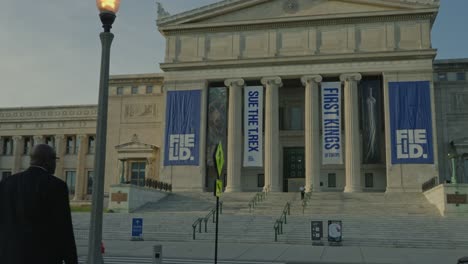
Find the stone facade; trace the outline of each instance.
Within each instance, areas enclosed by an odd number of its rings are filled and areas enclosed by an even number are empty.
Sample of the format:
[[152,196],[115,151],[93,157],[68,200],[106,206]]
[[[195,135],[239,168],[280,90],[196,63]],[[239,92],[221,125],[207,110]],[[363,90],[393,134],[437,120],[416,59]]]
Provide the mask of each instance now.
[[[431,46],[430,34],[439,6],[438,1],[329,0],[325,1],[295,0],[254,0],[250,1],[228,0],[177,15],[164,17],[158,20],[158,28],[166,39],[166,58],[161,64],[164,74],[116,75],[111,77],[110,84],[105,191],[109,192],[109,186],[123,182],[141,183],[141,179],[151,178],[172,184],[175,191],[206,191],[212,189],[213,169],[207,162],[208,93],[212,87],[226,87],[228,96],[227,102],[226,191],[295,191],[303,184],[308,191],[343,191],[348,192],[371,191],[404,192],[421,191],[421,184],[433,177],[450,178],[446,155],[448,142],[454,140],[460,153],[468,152],[465,131],[464,99],[466,92],[466,81],[452,81],[454,72],[465,71],[465,61],[432,62],[437,52]],[[435,159],[433,164],[391,165],[391,149],[388,83],[393,81],[429,81],[431,85]],[[23,136],[37,136],[36,142],[49,135],[56,137],[59,143],[68,136],[75,136],[85,143],[96,131],[96,106],[0,109],[0,136],[15,141],[9,155],[0,155],[0,170],[16,172],[27,167],[27,158],[21,150]],[[166,124],[166,91],[201,90],[200,150],[198,166],[163,166],[164,132]],[[344,116],[342,134],[345,158],[342,165],[322,165],[321,142],[320,89],[321,83],[330,80],[342,83]],[[260,168],[243,168],[242,163],[243,145],[242,120],[243,88],[250,85],[263,85],[265,92],[264,144],[264,166]],[[383,116],[380,142],[382,161],[376,164],[364,164],[361,157],[362,133],[359,123],[359,83],[369,79],[379,80],[382,86]],[[64,172],[73,168],[77,174],[75,200],[85,199],[86,173],[93,168],[93,155],[81,150],[69,156],[58,143],[57,150],[65,162],[58,167],[57,175],[65,180]],[[287,151],[298,149],[303,153],[305,173],[301,177],[285,178]],[[372,176],[372,186],[367,184],[367,174]],[[439,78],[445,71],[448,77],[446,81]]]
[[434,70],[436,109],[436,113],[438,128],[438,136],[441,181],[450,180],[452,173],[452,165],[447,155],[450,151],[449,144],[453,141],[459,155],[457,165],[458,182],[464,183],[468,183],[468,82],[468,59],[455,59],[453,60],[437,60],[434,64]]
[[[374,183],[371,189],[392,192],[420,191],[422,183],[438,174],[437,156],[433,165],[392,165],[390,149],[390,125],[388,83],[394,81],[429,81],[433,94],[432,63],[436,53],[431,44],[430,34],[439,6],[438,1],[374,1],[351,0],[342,1],[276,0],[261,0],[243,1],[229,0],[177,15],[162,18],[158,20],[158,28],[166,38],[166,59],[160,66],[165,72],[165,87],[169,90],[200,89],[204,95],[214,83],[225,82],[228,86],[233,78],[238,83],[259,83],[265,87],[265,97],[264,168],[242,168],[237,156],[242,150],[242,145],[227,144],[228,168],[226,178],[231,180],[234,186],[227,182],[227,191],[245,190],[258,191],[257,178],[265,174],[263,188],[273,191],[284,191],[304,184],[308,190],[338,190],[352,192],[364,190],[365,173],[372,173]],[[342,132],[345,143],[345,161],[343,165],[322,166],[317,154],[312,151],[320,140],[318,116],[312,105],[314,101],[313,95],[316,80],[327,78],[342,82],[344,92],[345,128]],[[379,77],[383,83],[384,117],[383,145],[385,146],[384,160],[380,164],[368,165],[362,164],[359,150],[362,145],[359,126],[358,93],[359,80],[372,77]],[[169,169],[165,167],[162,177],[176,179],[174,189],[199,190],[211,186],[212,178],[205,176],[211,169],[201,162],[198,167],[190,166],[173,166]],[[284,154],[287,148],[302,147],[312,157],[305,159],[305,178],[285,182]],[[281,125],[279,110],[296,102],[305,115],[304,129],[293,131],[280,129]],[[201,138],[206,135],[206,102],[202,102]],[[243,131],[238,127],[234,130],[229,130],[227,142],[238,142],[237,134]],[[242,85],[229,85],[229,97],[242,93],[230,90],[242,89]],[[236,99],[229,98],[229,117],[238,118],[231,108]],[[335,183],[327,187],[326,182],[331,173],[336,176]],[[203,148],[198,155],[203,161],[207,155]],[[436,122],[433,116],[433,131],[436,131]]]
[[49,144],[55,147],[59,159],[57,163],[56,176],[69,183],[70,192],[74,200],[86,200],[91,193],[94,162],[94,154],[97,107],[93,105],[84,105],[80,106],[37,107],[25,108],[8,108],[0,109],[0,169],[2,177],[19,172],[29,167],[29,154],[34,144],[43,143]]

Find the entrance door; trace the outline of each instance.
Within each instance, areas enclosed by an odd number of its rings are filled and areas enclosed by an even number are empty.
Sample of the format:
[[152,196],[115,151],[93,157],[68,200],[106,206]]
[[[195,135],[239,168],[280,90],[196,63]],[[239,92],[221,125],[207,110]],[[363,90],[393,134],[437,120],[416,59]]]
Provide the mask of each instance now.
[[[284,148],[284,161],[283,165],[284,169],[283,176],[283,189],[285,192],[292,191],[292,192],[299,191],[299,187],[304,184],[305,172],[304,147],[295,147],[293,148]],[[288,189],[291,188],[291,190]]]

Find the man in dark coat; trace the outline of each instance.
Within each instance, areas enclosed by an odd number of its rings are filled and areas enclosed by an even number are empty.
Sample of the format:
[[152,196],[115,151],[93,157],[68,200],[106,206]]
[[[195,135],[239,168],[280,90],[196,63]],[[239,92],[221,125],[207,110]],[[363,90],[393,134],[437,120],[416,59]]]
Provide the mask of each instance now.
[[61,180],[54,176],[56,164],[56,154],[53,148],[43,143],[34,147],[31,156],[30,167],[25,171],[11,176],[0,183],[0,264],[24,264],[28,263],[43,264],[54,264],[59,263],[74,264],[78,263],[76,247],[72,224],[67,185]]

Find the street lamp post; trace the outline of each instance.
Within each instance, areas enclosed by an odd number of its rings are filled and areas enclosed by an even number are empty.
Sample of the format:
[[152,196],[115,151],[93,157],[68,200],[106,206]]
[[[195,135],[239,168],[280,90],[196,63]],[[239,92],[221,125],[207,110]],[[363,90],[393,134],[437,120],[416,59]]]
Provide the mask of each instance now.
[[97,121],[95,163],[94,165],[95,171],[95,180],[93,183],[92,208],[88,248],[88,264],[102,264],[102,257],[100,247],[102,239],[103,209],[104,192],[105,170],[106,148],[107,121],[108,103],[108,90],[109,74],[110,52],[111,44],[114,36],[110,31],[115,20],[120,4],[120,0],[95,0],[100,13],[100,19],[103,25],[104,31],[100,35],[102,50],[100,80],[98,106],[98,117]]

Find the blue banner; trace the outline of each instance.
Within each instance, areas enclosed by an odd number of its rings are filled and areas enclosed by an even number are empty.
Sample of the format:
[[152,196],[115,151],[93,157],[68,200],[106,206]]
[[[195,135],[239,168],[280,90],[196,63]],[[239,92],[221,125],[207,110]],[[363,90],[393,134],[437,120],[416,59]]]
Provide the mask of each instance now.
[[165,149],[164,166],[195,166],[199,165],[200,133],[201,107],[201,90],[192,90],[188,91],[167,91],[166,119],[165,144]]
[[391,134],[392,164],[434,164],[433,145],[432,118],[430,88],[430,81],[418,81],[416,82],[389,82],[390,116]]
[[143,234],[143,218],[133,218],[132,221],[132,238],[135,239],[141,239]]

